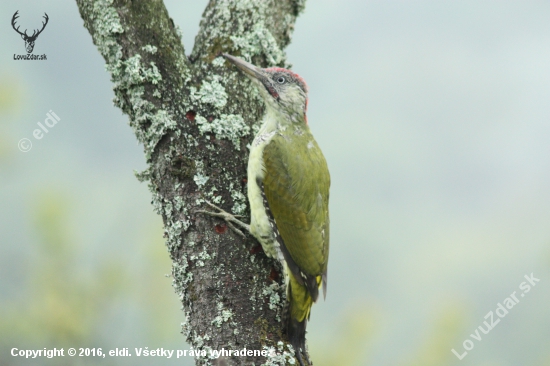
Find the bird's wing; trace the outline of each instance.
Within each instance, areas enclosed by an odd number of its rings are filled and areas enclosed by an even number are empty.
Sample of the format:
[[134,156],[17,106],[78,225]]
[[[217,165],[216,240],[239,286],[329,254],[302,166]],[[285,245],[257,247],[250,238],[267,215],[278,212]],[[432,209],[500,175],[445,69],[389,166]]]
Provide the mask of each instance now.
[[330,177],[324,156],[310,132],[306,131],[302,134],[287,133],[283,135],[277,133],[265,148],[263,154],[265,173],[263,184],[263,191],[284,246],[300,271],[308,276],[317,278],[317,287],[320,281],[319,276],[322,276],[324,287],[326,286],[326,276],[329,247],[329,215],[328,208]]

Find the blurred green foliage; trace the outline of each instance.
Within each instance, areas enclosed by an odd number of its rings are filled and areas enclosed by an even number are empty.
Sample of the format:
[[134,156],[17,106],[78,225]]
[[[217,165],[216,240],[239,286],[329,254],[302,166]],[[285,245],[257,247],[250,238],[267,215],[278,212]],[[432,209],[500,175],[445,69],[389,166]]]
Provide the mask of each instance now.
[[414,355],[408,360],[400,364],[403,366],[437,366],[456,365],[458,361],[456,357],[450,350],[461,344],[460,336],[464,333],[465,316],[463,310],[457,307],[452,306],[445,309],[441,315],[435,319],[435,323],[427,338],[423,342]]
[[12,141],[9,137],[9,130],[6,121],[8,121],[7,115],[14,113],[18,108],[20,104],[22,92],[21,84],[16,76],[4,73],[0,75],[0,116],[3,123],[0,123],[0,162],[5,159],[6,159],[11,149],[8,146],[8,141]]
[[316,366],[331,366],[335,365],[348,366],[352,366],[363,365],[370,343],[376,332],[376,311],[372,310],[367,304],[360,303],[352,306],[340,317],[339,325],[336,327],[336,331],[330,335],[326,344],[314,344],[311,348],[312,359]]
[[[7,315],[0,319],[1,341],[6,346],[15,346],[19,348],[72,347],[76,345],[93,345],[105,312],[113,295],[125,291],[120,279],[125,275],[112,259],[106,259],[101,269],[96,271],[94,276],[85,277],[77,258],[77,248],[70,232],[69,222],[70,204],[64,195],[56,192],[48,191],[40,194],[35,207],[32,208],[32,221],[36,230],[38,245],[31,254],[27,263],[28,283],[26,297],[3,305],[2,313]],[[10,354],[2,352],[2,359]],[[58,363],[64,359],[57,359]]]
[[[315,365],[320,366],[331,366],[335,365],[350,366],[370,365],[369,358],[370,351],[377,338],[381,336],[382,328],[378,311],[374,310],[367,304],[357,303],[346,311],[341,317],[336,332],[330,335],[327,342],[323,344],[315,344],[312,348]],[[435,318],[435,322],[426,339],[420,341],[421,345],[416,352],[398,365],[402,366],[445,366],[456,365],[458,360],[450,351],[458,342],[463,330],[464,320],[464,312],[456,306],[446,308],[439,317]]]
[[[0,364],[21,364],[25,359],[11,357],[9,351],[13,346],[22,349],[98,347],[107,345],[104,337],[113,313],[120,306],[137,306],[143,321],[141,339],[145,345],[153,347],[178,338],[177,332],[181,319],[172,316],[177,313],[177,298],[171,290],[170,281],[161,274],[170,270],[170,262],[165,252],[160,224],[146,228],[143,242],[138,244],[135,249],[138,256],[146,256],[139,261],[144,264],[138,271],[124,259],[132,255],[111,256],[105,254],[98,263],[86,263],[85,248],[79,246],[71,229],[72,202],[65,194],[54,189],[47,189],[38,194],[30,210],[31,222],[37,237],[36,244],[26,263],[27,283],[24,295],[0,305],[0,350]],[[42,359],[34,364],[74,364],[75,360],[68,358],[57,358],[52,360]],[[116,360],[85,358],[78,360],[84,364],[110,364]],[[125,342],[120,347],[134,346]],[[185,348],[180,337],[181,348]],[[115,364],[121,364],[118,358]]]
[[10,112],[14,110],[18,107],[21,100],[22,93],[22,89],[20,80],[16,76],[5,73],[0,76],[0,111],[5,113],[6,112]]

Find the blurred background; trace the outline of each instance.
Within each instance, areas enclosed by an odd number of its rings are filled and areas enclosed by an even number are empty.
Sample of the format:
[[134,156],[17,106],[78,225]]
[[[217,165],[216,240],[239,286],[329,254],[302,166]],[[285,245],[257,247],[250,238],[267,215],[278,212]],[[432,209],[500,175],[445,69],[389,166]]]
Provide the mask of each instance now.
[[[314,365],[417,366],[550,366],[550,2],[540,1],[422,1],[310,0],[296,25],[293,41],[286,51],[295,71],[305,78],[310,86],[309,123],[329,163],[332,177],[331,204],[331,251],[327,300],[314,306],[307,334]],[[74,1],[1,1],[0,6],[0,365],[146,365],[194,365],[193,359],[91,358],[21,359],[9,355],[11,348],[29,349],[75,347],[188,349],[179,330],[184,317],[168,276],[172,268],[163,242],[161,220],[152,210],[148,188],[134,177],[133,170],[145,169],[144,155],[122,113],[112,105],[113,92],[104,63],[84,26]],[[167,1],[167,8],[182,32],[186,53],[190,52],[206,0]],[[50,22],[36,41],[34,54],[47,54],[47,61],[13,61],[13,54],[25,54],[24,43],[9,22],[17,9],[21,28],[36,28],[46,11]],[[488,335],[478,331],[486,316],[515,291],[519,301]],[[38,141],[31,135],[51,109],[61,120]],[[541,281],[521,298],[519,286],[531,272]],[[22,153],[17,146],[21,138],[31,139],[33,149]]]

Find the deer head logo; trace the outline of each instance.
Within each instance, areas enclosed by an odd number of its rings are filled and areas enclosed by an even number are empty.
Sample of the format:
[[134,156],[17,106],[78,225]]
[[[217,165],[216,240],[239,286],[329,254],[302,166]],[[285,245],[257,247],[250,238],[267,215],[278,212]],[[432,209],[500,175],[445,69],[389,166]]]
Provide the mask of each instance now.
[[27,33],[27,29],[23,33],[19,31],[19,25],[16,29],[16,20],[19,16],[17,10],[12,18],[12,26],[15,31],[20,34],[24,41],[25,41],[25,45],[27,53],[32,53],[36,40],[39,34],[43,31],[47,24],[49,19],[47,14],[44,15],[45,21],[43,24],[42,29],[38,30],[34,30],[32,35],[30,37]]

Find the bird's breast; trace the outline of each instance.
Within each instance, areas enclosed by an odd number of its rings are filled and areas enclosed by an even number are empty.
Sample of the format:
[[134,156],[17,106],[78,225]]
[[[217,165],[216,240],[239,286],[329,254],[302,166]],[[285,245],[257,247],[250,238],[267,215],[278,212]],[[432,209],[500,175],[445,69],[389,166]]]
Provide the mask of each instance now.
[[247,182],[248,197],[251,211],[251,221],[250,225],[251,233],[255,236],[262,246],[267,255],[273,258],[280,257],[275,239],[268,215],[265,209],[261,188],[259,185],[263,181],[265,174],[263,159],[263,152],[266,146],[277,132],[273,131],[272,132],[260,133],[255,138],[251,147],[248,163]]

